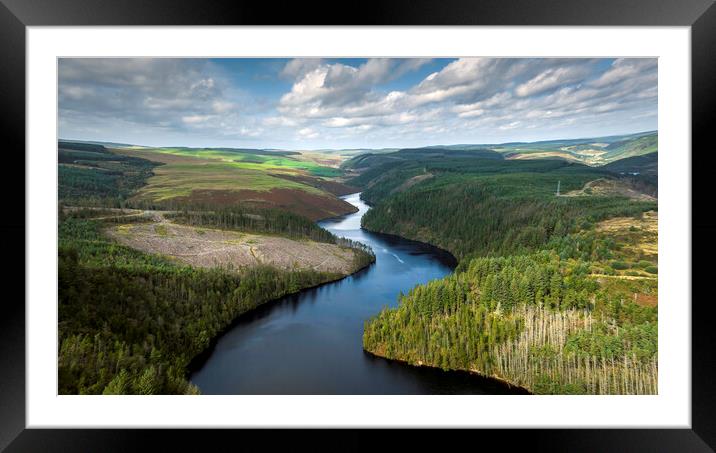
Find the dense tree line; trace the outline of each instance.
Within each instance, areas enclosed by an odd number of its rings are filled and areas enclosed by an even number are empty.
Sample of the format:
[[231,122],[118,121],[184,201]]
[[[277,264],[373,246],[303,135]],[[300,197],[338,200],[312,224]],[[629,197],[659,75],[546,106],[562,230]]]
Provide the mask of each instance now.
[[307,239],[319,242],[329,243],[353,249],[356,256],[355,267],[361,268],[375,261],[375,256],[371,247],[360,242],[337,236],[307,218],[279,209],[239,206],[209,210],[194,209],[197,207],[187,208],[175,213],[166,214],[167,218],[177,222],[191,225],[227,229],[233,229],[264,234],[278,234],[282,236],[297,239]]
[[589,264],[576,260],[562,260],[557,253],[544,251],[520,256],[475,258],[463,270],[445,278],[416,287],[401,298],[397,308],[384,310],[364,326],[364,349],[383,356],[416,364],[428,364],[446,369],[463,369],[503,378],[538,393],[656,393],[657,308],[637,305],[627,296],[630,292],[604,289],[588,274]]
[[539,249],[555,238],[560,238],[581,228],[583,223],[592,223],[608,217],[637,215],[646,210],[655,208],[656,204],[651,202],[637,202],[625,198],[609,197],[557,197],[551,192],[560,180],[564,191],[581,185],[586,178],[551,175],[510,174],[488,177],[464,177],[440,178],[435,181],[429,180],[413,189],[381,199],[363,218],[363,226],[371,230],[394,234],[434,244],[449,251],[458,258],[490,254],[497,255],[517,253]]
[[60,223],[59,264],[59,388],[60,394],[95,393],[196,393],[197,389],[186,381],[187,366],[192,358],[206,348],[211,340],[238,315],[268,301],[301,289],[338,278],[343,275],[316,272],[311,270],[287,271],[265,266],[234,272],[218,269],[195,269],[113,243],[102,236],[100,222],[69,218]]
[[[363,348],[384,357],[445,368],[469,370],[505,379],[539,393],[655,393],[657,389],[657,309],[635,303],[636,294],[656,294],[656,280],[617,280],[605,282],[594,279],[594,272],[611,274],[637,265],[643,270],[656,264],[649,257],[623,255],[628,238],[598,233],[594,224],[610,217],[640,217],[644,211],[656,209],[656,202],[643,202],[615,196],[563,196],[569,191],[582,188],[586,182],[602,177],[615,177],[605,171],[555,160],[524,162],[460,158],[377,165],[367,169],[351,183],[364,187],[362,197],[374,207],[363,217],[363,227],[432,243],[453,253],[461,261],[454,275],[415,288],[400,298],[398,308],[386,309],[365,324]],[[555,194],[559,183],[561,197]]]
[[336,243],[336,236],[307,218],[279,209],[252,207],[239,205],[231,207],[210,209],[197,206],[186,207],[182,210],[175,213],[165,215],[177,223],[206,227],[214,227],[224,229],[233,229],[258,233],[278,234],[295,239],[308,239],[320,242]]
[[126,200],[145,184],[147,179],[153,174],[153,170],[158,164],[143,159],[112,153],[101,145],[60,142],[60,147],[58,151],[58,195],[60,202],[73,205],[116,207],[122,207],[126,205]]

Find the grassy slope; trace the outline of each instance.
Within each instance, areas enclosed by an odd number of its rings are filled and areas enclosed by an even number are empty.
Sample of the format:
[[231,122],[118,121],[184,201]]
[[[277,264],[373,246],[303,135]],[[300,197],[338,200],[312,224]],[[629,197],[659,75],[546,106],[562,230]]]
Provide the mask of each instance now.
[[116,152],[128,156],[135,156],[164,164],[155,170],[155,174],[133,199],[138,202],[162,205],[173,205],[177,203],[194,203],[223,206],[245,202],[252,202],[260,205],[282,208],[308,217],[314,220],[354,212],[355,208],[324,189],[328,180],[324,179],[342,174],[340,170],[320,165],[310,160],[297,158],[295,153],[246,150],[177,148],[117,149]]

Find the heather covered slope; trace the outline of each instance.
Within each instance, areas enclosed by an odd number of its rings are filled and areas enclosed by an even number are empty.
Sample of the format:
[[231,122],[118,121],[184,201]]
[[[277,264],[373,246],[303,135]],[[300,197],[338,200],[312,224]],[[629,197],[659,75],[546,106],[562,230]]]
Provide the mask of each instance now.
[[158,148],[129,149],[114,150],[123,155],[137,157],[164,164],[155,169],[154,174],[131,200],[142,205],[173,206],[185,204],[201,204],[209,206],[227,206],[242,204],[283,209],[316,220],[354,212],[354,208],[336,196],[336,193],[343,194],[340,187],[330,179],[341,174],[340,170],[332,167],[322,166],[310,160],[297,159],[295,152],[228,149]]

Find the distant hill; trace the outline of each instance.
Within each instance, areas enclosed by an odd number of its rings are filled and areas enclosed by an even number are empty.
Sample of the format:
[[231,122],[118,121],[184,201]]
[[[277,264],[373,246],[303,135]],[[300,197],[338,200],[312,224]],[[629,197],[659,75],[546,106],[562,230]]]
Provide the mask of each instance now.
[[58,141],[59,147],[66,147],[67,143],[73,146],[83,145],[81,144],[96,145],[112,148],[117,147],[128,147],[137,146],[131,144],[112,142],[91,141],[85,140],[75,140],[59,139]]
[[[338,159],[348,159],[341,165],[344,169],[358,171],[381,164],[416,159],[447,157],[484,158],[518,160],[557,159],[594,166],[601,166],[626,158],[654,153],[658,152],[658,131],[646,131],[631,134],[571,139],[561,139],[531,142],[512,142],[492,144],[469,144],[433,145],[416,148],[387,148],[318,149],[295,151],[270,148],[256,149],[234,148],[204,148],[172,147],[164,148],[179,150],[183,152],[204,151],[223,153],[233,153],[274,156],[297,156],[305,153],[309,154],[338,156]],[[60,146],[65,143],[104,145],[107,148],[152,148],[148,147],[121,143],[60,139]]]
[[651,176],[656,177],[658,174],[658,152],[630,157],[618,160],[608,164],[604,165],[603,169],[624,175],[634,175]]
[[523,159],[560,158],[572,161],[580,162],[593,166],[600,166],[624,158],[658,152],[658,135],[655,131],[627,135],[587,138],[581,139],[557,140],[538,142],[495,145],[491,148],[503,153],[507,159]]
[[374,167],[385,164],[428,160],[446,158],[444,157],[473,159],[478,158],[503,160],[502,154],[491,150],[482,148],[473,150],[452,148],[424,147],[426,148],[414,148],[402,149],[394,152],[377,154],[371,153],[362,154],[354,157],[343,164],[343,168],[358,170]]
[[[559,159],[586,164],[592,166],[601,166],[621,159],[658,152],[658,131],[647,131],[632,134],[574,139],[564,139],[530,142],[513,142],[494,144],[473,144],[435,145],[418,148],[393,151],[384,149],[374,150],[353,150],[350,154],[334,151],[351,159],[344,164],[344,168],[358,169],[374,166],[377,162],[382,163],[401,160],[401,158],[422,157],[432,152],[437,156],[441,154],[446,156],[450,153],[461,153],[465,157],[478,157],[474,152],[483,153],[480,157],[496,157],[488,153],[496,153],[507,159],[513,160],[536,159]],[[319,150],[324,153],[329,151]]]

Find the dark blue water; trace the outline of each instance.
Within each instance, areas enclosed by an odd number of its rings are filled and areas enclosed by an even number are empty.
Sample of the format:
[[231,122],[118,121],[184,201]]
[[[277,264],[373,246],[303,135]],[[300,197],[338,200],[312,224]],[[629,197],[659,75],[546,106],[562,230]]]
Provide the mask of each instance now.
[[461,372],[450,372],[402,364],[371,356],[362,350],[362,334],[364,321],[377,313],[385,306],[396,306],[399,292],[406,292],[416,285],[444,276],[453,270],[454,261],[451,256],[433,247],[395,237],[371,233],[360,229],[360,218],[369,209],[356,194],[344,198],[359,208],[358,212],[338,219],[321,222],[322,226],[338,235],[371,245],[376,254],[376,263],[366,269],[344,279],[271,302],[238,318],[232,327],[220,338],[204,363],[190,378],[205,394],[482,394],[509,393],[508,389],[497,382]]

